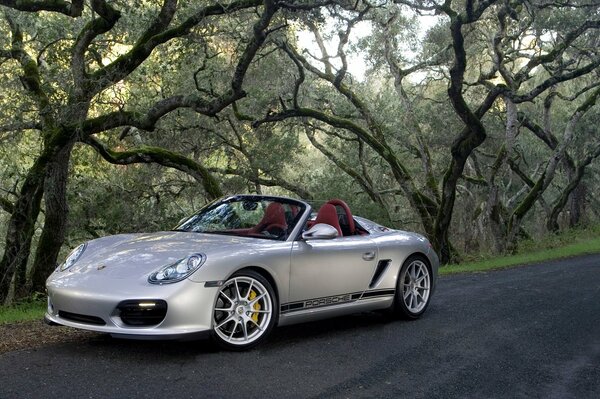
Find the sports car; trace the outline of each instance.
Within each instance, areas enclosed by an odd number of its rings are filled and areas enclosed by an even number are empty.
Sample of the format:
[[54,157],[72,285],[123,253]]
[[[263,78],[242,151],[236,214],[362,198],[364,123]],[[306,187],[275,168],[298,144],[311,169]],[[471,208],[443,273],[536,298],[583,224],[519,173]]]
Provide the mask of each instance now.
[[247,349],[265,340],[274,327],[364,311],[387,310],[390,314],[410,319],[419,318],[428,307],[436,284],[439,261],[428,240],[419,234],[391,229],[364,218],[353,216],[347,204],[339,199],[330,200],[315,211],[308,202],[289,198],[258,195],[234,195],[215,201],[181,222],[174,230],[144,234],[122,234],[95,239],[79,246],[61,263],[47,280],[48,306],[44,320],[48,323],[107,333],[117,337],[145,339],[176,339],[208,335],[224,348],[235,350]]

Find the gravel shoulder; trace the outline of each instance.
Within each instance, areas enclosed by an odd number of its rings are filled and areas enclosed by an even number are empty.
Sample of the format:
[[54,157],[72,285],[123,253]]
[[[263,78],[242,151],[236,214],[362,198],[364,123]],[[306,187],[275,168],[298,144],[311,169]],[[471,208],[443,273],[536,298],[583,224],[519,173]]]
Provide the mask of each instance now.
[[32,349],[58,343],[65,343],[89,340],[101,336],[100,334],[59,326],[50,326],[46,324],[41,320],[30,321],[0,325],[0,354],[25,349]]

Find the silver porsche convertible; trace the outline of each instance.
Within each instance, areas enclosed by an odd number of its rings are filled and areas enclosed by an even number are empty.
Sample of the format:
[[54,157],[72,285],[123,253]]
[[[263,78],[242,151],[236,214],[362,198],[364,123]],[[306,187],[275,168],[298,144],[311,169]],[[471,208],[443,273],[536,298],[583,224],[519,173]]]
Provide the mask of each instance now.
[[238,350],[247,349],[264,340],[276,325],[285,325],[358,312],[384,309],[397,316],[412,319],[420,317],[427,308],[435,288],[439,261],[428,240],[418,234],[391,229],[352,214],[347,204],[340,200],[330,200],[315,211],[307,202],[281,197],[250,195],[235,195],[213,202],[179,224],[174,230],[147,234],[123,234],[92,240],[77,247],[47,280],[48,307],[45,319],[49,323],[108,333],[118,337],[145,339],[165,339],[209,335],[224,348]]

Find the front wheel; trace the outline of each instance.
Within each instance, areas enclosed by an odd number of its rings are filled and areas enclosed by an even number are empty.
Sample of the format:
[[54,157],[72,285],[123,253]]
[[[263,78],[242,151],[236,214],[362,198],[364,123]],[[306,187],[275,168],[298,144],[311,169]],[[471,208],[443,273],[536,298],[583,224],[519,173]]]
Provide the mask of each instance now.
[[260,274],[251,270],[247,270],[234,275],[220,287],[215,304],[213,314],[213,331],[212,335],[217,344],[228,350],[246,350],[258,344],[268,336],[275,324],[276,319],[277,299],[270,283]]
[[428,261],[423,256],[415,255],[408,258],[404,263],[400,271],[397,283],[396,292],[393,307],[393,313],[397,316],[409,319],[417,319],[423,314],[429,305],[432,287],[432,273]]

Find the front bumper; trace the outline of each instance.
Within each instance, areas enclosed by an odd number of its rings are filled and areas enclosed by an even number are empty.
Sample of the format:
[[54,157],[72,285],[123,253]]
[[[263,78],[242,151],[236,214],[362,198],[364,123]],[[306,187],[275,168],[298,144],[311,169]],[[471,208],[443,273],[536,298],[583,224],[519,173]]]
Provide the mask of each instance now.
[[[203,283],[199,283],[186,280],[174,284],[154,285],[142,281],[131,285],[131,281],[111,279],[88,281],[82,280],[56,279],[48,282],[48,308],[44,318],[48,324],[57,324],[92,331],[111,334],[116,337],[140,339],[173,339],[203,337],[212,329],[212,310],[219,287],[205,287]],[[160,323],[150,326],[134,326],[126,324],[121,317],[118,305],[127,300],[143,301],[164,300],[167,304],[166,315]],[[63,317],[72,314],[82,316],[77,319]],[[103,325],[88,321],[101,319]]]

